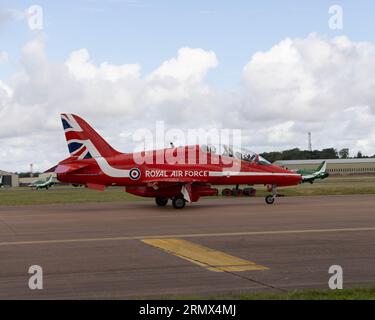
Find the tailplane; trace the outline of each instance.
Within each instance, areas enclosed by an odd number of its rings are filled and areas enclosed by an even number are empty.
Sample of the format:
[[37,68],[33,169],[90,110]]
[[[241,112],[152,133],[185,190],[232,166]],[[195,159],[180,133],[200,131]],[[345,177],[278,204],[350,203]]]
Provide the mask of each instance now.
[[86,159],[102,157],[109,157],[121,154],[114,149],[83,119],[76,115],[72,114],[61,114],[61,118],[70,155],[79,159]]

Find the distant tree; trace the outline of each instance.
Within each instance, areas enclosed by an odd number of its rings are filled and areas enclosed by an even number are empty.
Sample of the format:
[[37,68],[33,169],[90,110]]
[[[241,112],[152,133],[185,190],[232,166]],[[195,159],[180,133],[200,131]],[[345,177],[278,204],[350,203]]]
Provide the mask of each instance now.
[[349,148],[344,148],[340,150],[339,153],[340,158],[345,159],[347,159],[349,156]]
[[259,154],[266,159],[271,162],[274,162],[281,159],[281,152],[277,152],[278,151],[274,152],[266,152]]
[[323,149],[320,153],[320,159],[337,159],[338,157],[338,153],[336,149],[332,148],[325,148],[327,149]]
[[266,152],[259,154],[271,162],[274,162],[278,160],[294,160],[315,159],[334,159],[338,158],[338,151],[333,148],[328,148],[321,150],[315,150],[311,151],[307,150],[301,150],[297,148],[286,150],[279,152]]
[[358,151],[356,157],[357,158],[363,158],[363,155],[361,151]]
[[304,159],[304,156],[300,149],[296,148],[293,149],[287,150],[286,150],[282,152],[281,160],[298,159]]

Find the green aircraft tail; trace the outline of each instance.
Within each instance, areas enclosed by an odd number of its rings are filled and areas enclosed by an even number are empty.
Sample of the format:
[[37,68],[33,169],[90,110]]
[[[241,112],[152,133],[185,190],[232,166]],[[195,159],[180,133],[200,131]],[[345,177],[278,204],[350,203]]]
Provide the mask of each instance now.
[[312,183],[317,179],[322,179],[320,180],[327,178],[329,175],[326,169],[327,166],[326,161],[323,161],[318,167],[315,171],[311,172],[307,172],[303,170],[296,171],[302,175],[302,182],[308,182]]
[[[315,170],[319,172],[323,167],[325,167],[326,167],[326,161],[324,161],[318,166],[319,167]],[[324,169],[324,170],[321,171],[325,171],[325,169],[325,168]]]

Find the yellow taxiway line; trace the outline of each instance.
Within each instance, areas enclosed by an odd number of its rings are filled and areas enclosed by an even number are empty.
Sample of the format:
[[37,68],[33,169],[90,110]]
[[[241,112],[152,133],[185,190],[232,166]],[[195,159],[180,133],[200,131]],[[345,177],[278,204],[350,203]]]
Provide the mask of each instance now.
[[352,232],[371,231],[375,231],[375,227],[363,227],[361,228],[348,228],[326,229],[312,229],[290,230],[281,230],[237,232],[224,233],[203,233],[183,234],[161,235],[146,236],[148,235],[139,236],[106,237],[90,238],[55,239],[37,240],[12,241],[0,242],[0,246],[9,246],[32,245],[54,244],[75,243],[100,242],[113,241],[139,240],[148,239],[173,238],[188,238],[211,237],[220,237],[243,236],[279,235],[288,234],[303,234],[326,233]]
[[259,265],[254,262],[245,260],[220,251],[216,250],[181,239],[173,238],[163,238],[161,239],[143,239],[142,242],[157,248],[198,265],[206,268],[211,271],[220,272],[239,272],[243,271],[266,270],[269,268]]

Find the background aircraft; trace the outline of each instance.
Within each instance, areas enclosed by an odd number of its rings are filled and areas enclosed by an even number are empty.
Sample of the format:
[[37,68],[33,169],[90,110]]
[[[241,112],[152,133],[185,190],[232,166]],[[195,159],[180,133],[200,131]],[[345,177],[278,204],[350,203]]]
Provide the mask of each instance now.
[[[201,196],[217,196],[218,190],[212,185],[253,185],[258,184],[267,185],[270,193],[265,199],[266,203],[272,204],[277,197],[277,186],[288,186],[300,184],[303,180],[302,174],[273,165],[255,153],[245,150],[237,150],[228,146],[219,149],[205,145],[197,145],[140,152],[136,153],[121,153],[112,148],[90,125],[78,116],[71,114],[62,114],[61,118],[69,151],[71,156],[49,170],[57,173],[57,179],[62,182],[75,184],[102,191],[107,186],[125,186],[125,191],[139,196],[155,198],[157,206],[165,206],[170,198],[175,209],[182,209],[187,202],[197,202]],[[151,159],[151,163],[137,164],[134,159],[141,157]],[[167,154],[175,156],[176,163],[169,164],[167,160]],[[206,163],[200,163],[195,160],[201,158],[202,154],[207,159]],[[157,163],[156,159],[162,159],[161,163]],[[234,165],[240,170],[233,170]]]
[[36,189],[37,190],[42,189],[46,189],[47,191],[49,187],[53,186],[54,182],[53,181],[53,175],[52,175],[46,180],[39,180],[32,182],[29,186]]
[[310,182],[311,184],[317,179],[324,179],[328,177],[330,175],[329,174],[326,170],[327,165],[325,160],[318,166],[317,170],[301,169],[294,171],[302,175],[302,182]]

